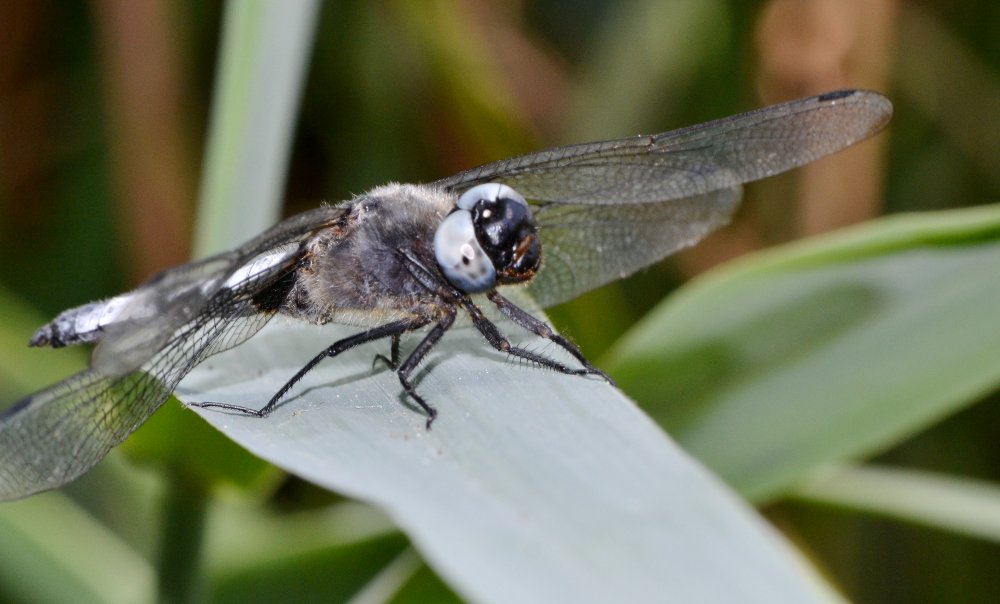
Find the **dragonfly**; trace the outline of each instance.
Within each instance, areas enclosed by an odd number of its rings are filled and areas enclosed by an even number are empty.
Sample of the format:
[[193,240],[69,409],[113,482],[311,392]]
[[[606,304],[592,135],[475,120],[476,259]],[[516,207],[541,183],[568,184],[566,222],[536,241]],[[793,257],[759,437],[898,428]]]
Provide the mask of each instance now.
[[[891,101],[874,91],[840,89],[661,134],[557,147],[491,163],[427,184],[389,184],[337,204],[325,205],[289,218],[235,249],[166,270],[128,293],[64,311],[34,334],[29,346],[95,345],[89,368],[13,404],[0,418],[0,500],[10,500],[62,486],[86,472],[141,425],[164,403],[185,375],[205,359],[247,341],[277,314],[319,325],[333,322],[356,327],[358,331],[317,353],[259,409],[214,401],[192,404],[222,412],[266,417],[315,365],[365,343],[389,339],[392,358],[382,357],[397,374],[404,395],[417,404],[430,428],[438,409],[421,395],[412,377],[416,368],[461,315],[468,318],[491,348],[561,373],[611,379],[586,359],[576,346],[510,298],[517,291],[542,309],[626,276],[700,240],[728,221],[740,202],[742,184],[787,171],[862,141],[885,127],[892,115]],[[568,353],[570,364],[515,345],[492,317],[547,339]],[[421,334],[420,342],[402,359],[400,337],[413,332]]]

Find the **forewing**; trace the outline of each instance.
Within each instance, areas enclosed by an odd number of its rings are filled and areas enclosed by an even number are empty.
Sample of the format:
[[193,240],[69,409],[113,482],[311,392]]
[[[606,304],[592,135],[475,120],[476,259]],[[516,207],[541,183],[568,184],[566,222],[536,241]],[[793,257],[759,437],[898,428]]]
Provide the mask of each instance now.
[[547,307],[572,299],[581,293],[626,276],[680,249],[694,244],[707,234],[727,222],[740,200],[739,187],[658,203],[647,203],[623,206],[599,206],[576,204],[554,204],[541,207],[536,214],[543,251],[543,260],[540,272],[527,289],[540,306]]
[[[95,366],[20,401],[0,417],[0,500],[14,499],[63,485],[86,472],[154,413],[186,374],[207,357],[237,345],[261,329],[276,312],[289,279],[293,278],[298,255],[290,254],[275,262],[274,250],[291,245],[333,222],[300,215],[289,220],[231,253],[235,259],[223,271],[214,273],[219,282],[187,299],[199,302],[197,309],[171,313],[172,325],[164,336],[156,336],[156,349],[149,353],[150,346],[135,339],[147,357],[137,369],[107,373]],[[145,286],[153,291],[169,282],[176,286],[197,286],[190,264],[160,275]],[[149,335],[149,329],[138,329],[137,333]],[[285,228],[294,220],[294,228]],[[138,317],[128,319],[138,324]]]
[[162,272],[135,290],[117,298],[126,300],[113,320],[101,327],[103,332],[94,353],[91,367],[104,376],[123,375],[140,367],[154,356],[166,343],[180,326],[192,320],[221,289],[237,286],[241,292],[253,295],[254,290],[264,288],[278,275],[282,274],[295,260],[300,243],[318,230],[330,227],[343,217],[345,209],[325,206],[290,218],[236,249]]
[[662,134],[560,147],[515,157],[468,170],[434,184],[457,193],[484,182],[499,182],[510,185],[527,198],[542,203],[569,203],[593,205],[647,203],[687,197],[743,184],[795,168],[837,151],[866,138],[884,128],[892,114],[892,105],[885,97],[872,91],[844,90],[788,102]]
[[239,259],[231,253],[180,266],[166,271],[135,290],[112,299],[113,308],[102,311],[103,316],[96,335],[97,345],[93,353],[91,367],[102,376],[120,376],[134,371],[152,358],[168,341],[177,327],[190,320],[219,290],[227,275],[234,270]]
[[738,202],[740,185],[798,167],[864,139],[886,126],[893,109],[887,98],[870,91],[847,90],[806,98],[658,135],[560,147],[492,163],[437,182],[438,186],[457,193],[484,182],[500,182],[516,188],[535,208],[543,245],[543,266],[531,287],[543,306],[562,302],[600,285],[622,277],[696,241],[728,221]]

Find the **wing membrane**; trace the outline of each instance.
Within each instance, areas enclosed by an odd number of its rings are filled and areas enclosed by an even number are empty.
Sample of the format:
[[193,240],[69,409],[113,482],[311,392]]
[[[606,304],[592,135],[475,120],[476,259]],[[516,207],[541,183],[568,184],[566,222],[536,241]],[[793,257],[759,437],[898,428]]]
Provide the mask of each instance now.
[[527,288],[540,306],[546,307],[570,300],[581,293],[626,276],[642,267],[647,266],[682,248],[692,245],[707,234],[727,222],[740,201],[740,189],[736,187],[665,202],[623,206],[600,206],[576,204],[552,204],[541,207],[536,215],[541,225],[539,232],[544,252],[541,271]]
[[439,187],[458,192],[484,182],[500,182],[512,186],[525,197],[540,203],[569,203],[590,205],[647,203],[688,197],[728,188],[790,170],[837,151],[866,138],[883,128],[891,117],[892,105],[884,96],[871,91],[847,90],[792,101],[662,134],[559,147],[491,163],[436,182]]
[[0,421],[0,500],[13,499],[62,485],[87,471],[144,422],[168,397],[179,382],[193,367],[212,354],[239,344],[257,332],[275,313],[257,311],[247,295],[241,294],[229,301],[215,297],[211,303],[220,307],[197,317],[177,331],[153,358],[140,369],[118,376],[106,376],[91,369],[77,374],[16,404]]
[[847,90],[806,98],[662,134],[560,147],[492,163],[437,182],[438,186],[458,193],[483,182],[500,182],[513,187],[534,205],[543,245],[543,266],[529,288],[543,307],[555,304],[627,275],[701,239],[728,221],[739,201],[739,185],[786,171],[840,150],[881,130],[891,117],[892,107],[887,98],[874,92]]
[[[152,322],[156,328],[168,328],[162,337],[140,319],[139,309],[112,328],[98,346],[136,345],[140,352],[129,359],[139,365],[131,370],[120,364],[111,371],[102,370],[96,361],[91,368],[22,400],[0,417],[0,500],[14,499],[59,486],[83,474],[143,423],[168,397],[183,377],[206,357],[238,345],[260,330],[278,310],[275,302],[261,297],[295,269],[297,255],[254,268],[253,262],[267,250],[294,244],[337,220],[342,212],[335,208],[321,208],[286,221],[234,251],[162,273],[136,291],[146,295],[167,289],[182,292],[157,309],[167,316],[166,320],[157,315]],[[178,309],[178,305],[196,304],[192,307]]]
[[[103,333],[94,355],[94,368],[104,375],[120,375],[136,369],[154,356],[177,328],[194,318],[210,300],[242,271],[247,274],[238,287],[244,290],[263,287],[273,275],[280,272],[297,250],[299,242],[318,230],[336,223],[344,215],[343,208],[324,206],[292,217],[233,250],[202,260],[166,270],[128,294],[129,300],[113,323],[103,326]],[[257,271],[249,270],[255,263],[263,263]]]

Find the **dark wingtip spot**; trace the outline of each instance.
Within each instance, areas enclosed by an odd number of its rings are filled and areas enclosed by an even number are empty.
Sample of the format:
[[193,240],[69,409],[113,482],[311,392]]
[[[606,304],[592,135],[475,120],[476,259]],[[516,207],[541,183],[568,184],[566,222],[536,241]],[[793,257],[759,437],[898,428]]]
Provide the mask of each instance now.
[[857,90],[853,89],[847,89],[845,90],[839,90],[830,92],[817,96],[817,101],[828,101],[842,99],[853,95],[857,93]]

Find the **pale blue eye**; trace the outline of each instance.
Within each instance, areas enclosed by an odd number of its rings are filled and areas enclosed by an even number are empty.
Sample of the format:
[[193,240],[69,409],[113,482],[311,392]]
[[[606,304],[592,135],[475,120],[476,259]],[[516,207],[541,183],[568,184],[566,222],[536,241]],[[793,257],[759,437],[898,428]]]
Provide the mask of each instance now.
[[496,271],[491,261],[477,241],[470,212],[464,209],[460,209],[451,213],[444,219],[435,232],[434,245],[435,256],[439,266],[451,284],[465,293],[479,293],[490,290],[496,283]]

